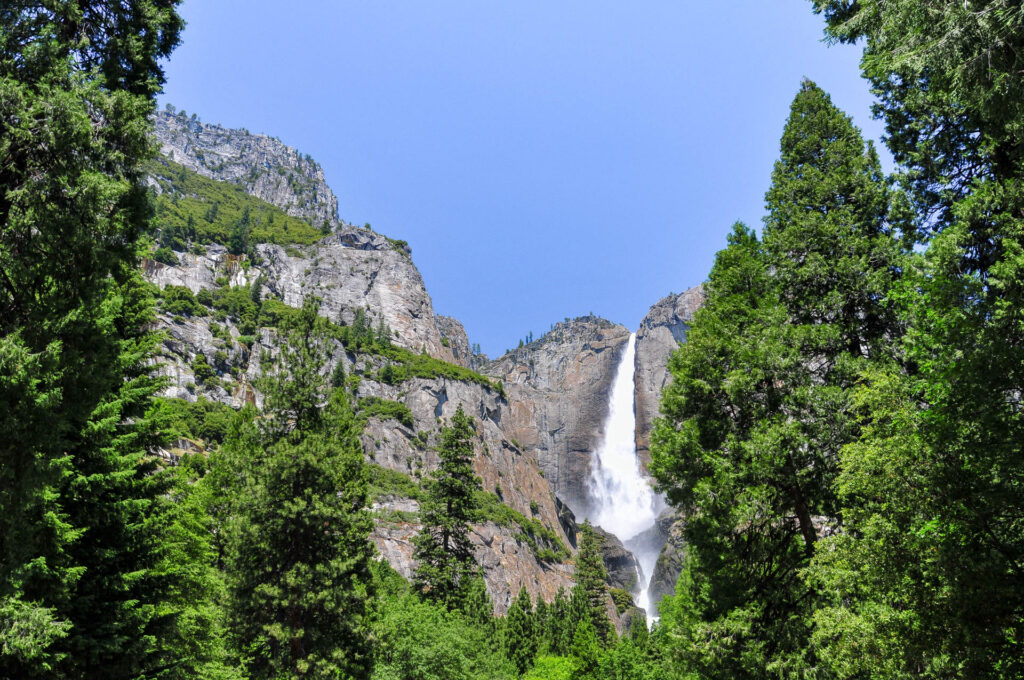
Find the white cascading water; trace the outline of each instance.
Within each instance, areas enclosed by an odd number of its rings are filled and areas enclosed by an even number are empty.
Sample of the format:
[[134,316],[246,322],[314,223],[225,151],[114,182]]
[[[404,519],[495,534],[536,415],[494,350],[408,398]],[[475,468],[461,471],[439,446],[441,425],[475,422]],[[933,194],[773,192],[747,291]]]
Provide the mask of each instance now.
[[638,580],[640,587],[636,605],[647,610],[649,621],[652,613],[648,596],[649,583],[661,546],[642,539],[642,535],[654,526],[661,503],[642,473],[635,446],[634,372],[636,333],[630,338],[616,371],[609,401],[609,412],[604,428],[604,437],[593,455],[588,489],[590,496],[590,521],[618,537],[626,547],[633,551],[640,565]]

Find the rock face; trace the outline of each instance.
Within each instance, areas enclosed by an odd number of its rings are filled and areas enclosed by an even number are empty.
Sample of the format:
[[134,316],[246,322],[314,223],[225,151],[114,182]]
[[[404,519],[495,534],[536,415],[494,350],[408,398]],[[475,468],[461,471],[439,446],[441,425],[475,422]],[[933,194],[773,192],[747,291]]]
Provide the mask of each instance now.
[[327,184],[319,164],[275,138],[209,124],[168,111],[158,111],[154,117],[155,134],[163,154],[178,163],[207,177],[241,185],[249,193],[280,208],[290,215],[305,218],[318,227],[325,223],[332,227],[338,222],[338,205],[336,196]]
[[636,440],[637,453],[645,470],[650,460],[650,435],[653,419],[657,417],[661,393],[670,378],[666,365],[670,354],[685,340],[690,321],[704,299],[703,286],[698,286],[677,294],[669,295],[653,305],[642,321],[637,332],[634,381],[635,386]]
[[[562,529],[554,495],[532,458],[509,442],[501,428],[509,405],[494,391],[474,383],[437,378],[411,380],[395,386],[364,380],[360,382],[357,397],[372,396],[399,401],[409,408],[413,416],[413,427],[407,427],[393,420],[369,419],[362,436],[363,447],[372,462],[417,478],[426,475],[436,467],[437,423],[449,419],[461,404],[476,424],[474,471],[481,478],[483,489],[499,495],[503,503],[528,518],[539,521],[553,533],[562,546],[571,550],[571,542]],[[476,555],[497,612],[504,614],[522,585],[533,596],[541,595],[550,602],[560,586],[572,587],[573,568],[569,561],[540,561],[518,527],[501,525],[488,521],[474,527],[472,539],[477,548]],[[386,517],[379,524],[373,538],[381,552],[400,573],[408,577],[414,568],[412,538],[420,527],[413,522]],[[408,499],[393,499],[384,510],[415,511]]]
[[450,350],[454,362],[474,370],[482,364],[481,356],[473,354],[467,334],[462,324],[453,317],[439,315],[435,317],[437,326],[441,335],[442,343]]
[[507,392],[510,412],[505,430],[527,450],[535,451],[538,463],[556,493],[579,514],[585,514],[587,498],[586,483],[589,476],[591,453],[600,441],[603,424],[608,412],[608,395],[615,371],[630,335],[627,328],[590,315],[557,324],[540,339],[511,352],[482,367],[480,371],[503,381]]
[[601,551],[604,564],[608,576],[607,581],[610,586],[635,594],[639,591],[638,572],[638,563],[633,553],[626,549],[617,537],[599,527],[593,527],[601,542]]
[[649,588],[649,599],[654,610],[652,614],[657,615],[658,604],[664,596],[674,594],[676,583],[682,570],[685,545],[683,538],[684,521],[676,511],[669,509],[659,515],[657,528],[667,536],[667,540],[662,548],[655,566]]
[[[498,390],[478,382],[441,377],[411,378],[394,385],[375,380],[386,360],[373,354],[352,354],[334,340],[328,372],[341,363],[347,376],[360,376],[354,396],[356,400],[373,397],[402,403],[412,416],[405,424],[393,419],[369,418],[362,435],[363,448],[369,461],[418,479],[428,475],[437,463],[438,428],[461,405],[477,425],[474,467],[485,489],[522,516],[545,527],[547,534],[530,536],[522,524],[485,522],[474,528],[478,554],[496,611],[503,614],[520,587],[550,600],[560,586],[571,587],[573,571],[571,559],[574,541],[563,529],[565,508],[557,504],[553,490],[538,468],[534,452],[526,452],[504,431],[512,409]],[[311,247],[296,250],[263,243],[256,247],[257,263],[247,266],[220,246],[209,246],[203,254],[181,253],[177,267],[146,261],[145,276],[161,288],[171,285],[184,286],[197,293],[227,284],[242,285],[260,280],[263,300],[271,296],[290,306],[300,306],[306,296],[315,294],[322,299],[321,314],[336,321],[351,323],[356,307],[368,307],[371,321],[383,321],[393,329],[396,343],[452,362],[454,349],[468,349],[468,341],[457,336],[454,323],[441,321],[450,341],[445,345],[422,281],[406,252],[395,249],[387,239],[367,230],[345,229]],[[194,400],[200,395],[236,406],[263,401],[252,387],[265,361],[280,352],[276,330],[265,327],[246,339],[229,316],[217,322],[212,316],[172,316],[162,313],[157,322],[165,337],[159,371],[170,378],[164,395]],[[411,570],[411,538],[416,528],[402,518],[419,510],[413,499],[393,498],[375,510],[379,515],[374,539],[382,554],[402,573]],[[197,364],[216,374],[213,379],[197,376]],[[537,557],[544,550],[557,556]]]
[[[513,530],[490,522],[474,527],[470,537],[475,549],[475,559],[483,568],[485,581],[497,614],[504,616],[521,587],[526,587],[532,598],[542,597],[548,602],[552,602],[560,586],[570,590],[574,583],[571,564],[548,565],[537,562],[530,547],[515,536]],[[379,523],[370,537],[384,558],[404,577],[411,578],[415,568],[413,538],[421,527],[417,522],[400,522]]]
[[148,278],[161,287],[172,284],[186,286],[194,292],[217,287],[217,279],[225,275],[232,285],[244,285],[263,277],[264,294],[279,298],[287,305],[299,307],[306,296],[315,295],[322,299],[321,314],[335,322],[351,324],[357,308],[369,308],[369,320],[375,325],[381,320],[392,329],[394,343],[416,352],[425,351],[432,356],[454,363],[456,359],[451,348],[445,345],[422,279],[407,251],[393,245],[389,239],[369,230],[346,227],[311,247],[286,247],[270,244],[261,244],[255,247],[261,263],[243,270],[220,245],[207,246],[205,254],[178,253],[179,266],[170,266],[148,260],[145,265]]

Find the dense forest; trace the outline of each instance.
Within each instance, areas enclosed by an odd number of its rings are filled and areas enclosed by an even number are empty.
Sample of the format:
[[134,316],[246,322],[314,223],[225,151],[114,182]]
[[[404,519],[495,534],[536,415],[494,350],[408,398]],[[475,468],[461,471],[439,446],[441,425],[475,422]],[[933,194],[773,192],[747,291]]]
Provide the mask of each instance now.
[[[221,242],[243,258],[251,240],[308,245],[327,231],[156,158],[149,118],[183,25],[174,0],[40,2],[10,0],[0,11],[0,678],[348,678],[403,679],[1024,678],[1024,7],[1010,0],[813,0],[831,41],[858,45],[896,170],[886,175],[875,149],[816,83],[800,83],[781,140],[761,230],[736,223],[707,278],[704,301],[675,355],[652,438],[651,474],[684,521],[683,571],[656,624],[617,631],[608,615],[609,587],[595,530],[585,522],[573,557],[575,585],[548,601],[521,591],[506,615],[496,616],[466,534],[471,524],[497,506],[473,470],[475,418],[460,407],[434,434],[438,466],[416,483],[366,462],[359,437],[369,411],[405,419],[401,404],[356,399],[350,375],[327,369],[335,341],[386,357],[388,372],[448,373],[505,394],[485,376],[391,345],[388,330],[360,321],[344,328],[322,317],[315,297],[298,309],[262,303],[257,292],[227,288],[198,301],[186,290],[156,290],[140,273],[143,257],[168,260],[193,243]],[[255,385],[263,399],[236,411],[222,404],[164,399],[153,365],[161,335],[152,326],[159,308],[186,315],[202,308],[275,329],[283,343]],[[416,572],[407,580],[374,554],[369,503],[377,487],[415,485],[422,528],[415,538]],[[153,452],[184,433],[214,444],[171,465]],[[195,197],[215,194],[222,221]],[[569,552],[552,541],[545,550],[562,560]],[[147,188],[147,176],[179,197]]]

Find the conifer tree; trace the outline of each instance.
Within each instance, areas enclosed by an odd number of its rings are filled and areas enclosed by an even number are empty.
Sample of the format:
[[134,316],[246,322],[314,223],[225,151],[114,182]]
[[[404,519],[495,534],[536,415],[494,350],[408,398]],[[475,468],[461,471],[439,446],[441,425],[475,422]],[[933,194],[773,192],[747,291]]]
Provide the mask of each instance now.
[[863,72],[880,99],[876,111],[886,122],[888,144],[916,213],[916,240],[928,247],[914,258],[905,282],[891,298],[908,329],[897,361],[873,368],[858,399],[872,419],[862,439],[844,451],[837,487],[847,508],[848,529],[817,555],[812,575],[821,588],[837,596],[819,615],[818,639],[830,668],[840,677],[1020,677],[1024,672],[1024,538],[1024,467],[1021,449],[1024,433],[1019,396],[1024,388],[1022,313],[1024,309],[1024,191],[1020,180],[1024,175],[1024,17],[1015,3],[992,0],[964,3],[817,0],[834,40],[864,42]]
[[370,671],[367,608],[372,586],[370,565],[374,547],[367,539],[373,523],[366,508],[367,482],[357,422],[342,390],[327,391],[327,354],[332,346],[315,299],[309,298],[287,331],[278,371],[261,379],[260,386],[265,395],[265,418],[259,419],[251,408],[241,411],[225,443],[218,476],[229,481],[228,515],[223,524],[227,537],[227,573],[231,588],[232,632],[254,678],[309,675],[315,677],[367,677]]
[[570,604],[564,587],[559,587],[553,600],[549,611],[548,648],[550,653],[563,656],[568,654],[571,643],[571,634],[569,630],[570,612]]
[[550,608],[542,595],[538,594],[534,612],[534,630],[538,654],[547,653],[550,649],[549,645],[551,621],[549,612]]
[[173,0],[120,3],[103,2],[47,3],[13,0],[0,7],[0,298],[0,566],[0,608],[5,612],[0,653],[0,677],[132,678],[155,671],[164,634],[177,625],[176,615],[159,615],[172,583],[158,578],[167,478],[154,472],[143,414],[157,383],[147,372],[156,339],[143,329],[152,319],[152,303],[136,270],[139,235],[148,229],[149,208],[141,168],[152,152],[147,119],[164,78],[159,62],[176,47],[182,23]]
[[743,227],[735,228],[728,248],[718,255],[707,286],[707,302],[693,320],[686,343],[669,362],[675,380],[663,395],[662,414],[653,436],[652,471],[676,504],[687,513],[689,626],[680,652],[692,669],[705,678],[752,677],[804,672],[818,663],[810,643],[811,619],[819,594],[800,577],[815,552],[821,526],[835,526],[842,519],[834,488],[840,448],[859,436],[859,417],[852,400],[853,388],[867,361],[881,359],[900,328],[881,302],[892,288],[901,263],[898,243],[887,222],[889,198],[876,156],[851,123],[813,83],[805,82],[794,100],[767,198],[768,210],[763,243]]
[[572,680],[600,680],[605,677],[601,670],[600,664],[602,656],[602,643],[597,632],[589,620],[579,622],[574,632],[571,653],[575,661],[575,665],[572,675]]
[[438,466],[426,484],[427,496],[421,507],[422,530],[415,538],[414,558],[418,563],[413,578],[416,590],[425,598],[445,605],[449,610],[462,608],[479,573],[469,539],[470,524],[477,514],[475,495],[481,488],[480,480],[475,475],[472,468],[474,427],[460,404],[448,426],[442,427]]
[[604,644],[611,643],[613,630],[607,614],[607,602],[608,596],[607,575],[597,535],[588,521],[585,521],[582,527],[579,551],[576,557],[576,584],[574,588],[574,599],[577,591],[582,595],[586,608],[586,615],[598,637]]
[[524,586],[520,590],[506,616],[506,655],[521,675],[532,665],[537,652],[537,632],[535,624],[532,601]]

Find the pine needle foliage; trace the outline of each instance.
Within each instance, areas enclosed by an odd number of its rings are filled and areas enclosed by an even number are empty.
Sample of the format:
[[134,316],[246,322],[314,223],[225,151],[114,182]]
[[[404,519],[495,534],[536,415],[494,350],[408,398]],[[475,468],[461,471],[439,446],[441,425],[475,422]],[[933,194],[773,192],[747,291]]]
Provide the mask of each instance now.
[[366,602],[372,595],[370,564],[374,550],[368,538],[373,523],[366,506],[367,484],[358,424],[341,389],[328,392],[327,362],[328,336],[315,299],[308,299],[285,333],[278,372],[263,377],[259,385],[265,396],[265,412],[260,418],[251,407],[240,412],[225,443],[218,476],[229,486],[224,521],[232,633],[252,678],[291,676],[360,678],[369,676],[371,660]]
[[473,443],[476,433],[471,420],[460,404],[448,425],[442,428],[438,450],[439,462],[426,484],[426,497],[421,506],[421,531],[415,538],[414,559],[418,562],[413,578],[415,588],[422,597],[444,605],[450,610],[464,607],[472,587],[472,582],[479,574],[469,536],[471,524],[478,516],[477,495],[481,489],[481,483],[474,473],[472,465],[474,454]]

